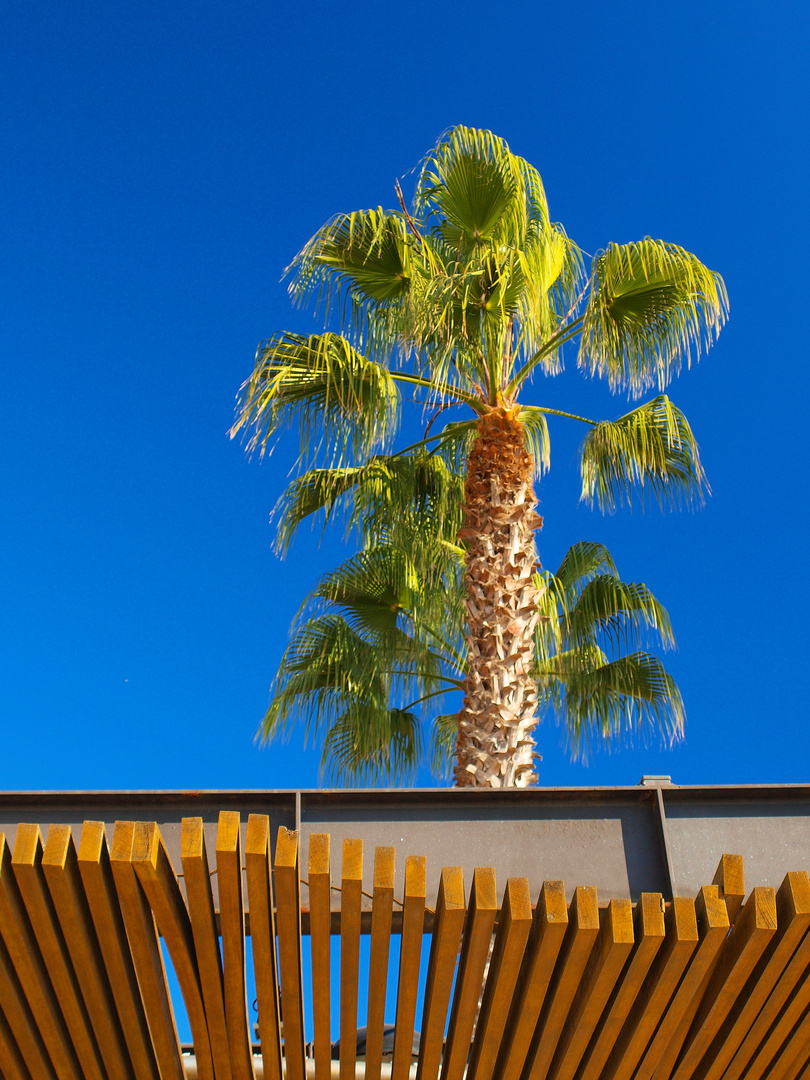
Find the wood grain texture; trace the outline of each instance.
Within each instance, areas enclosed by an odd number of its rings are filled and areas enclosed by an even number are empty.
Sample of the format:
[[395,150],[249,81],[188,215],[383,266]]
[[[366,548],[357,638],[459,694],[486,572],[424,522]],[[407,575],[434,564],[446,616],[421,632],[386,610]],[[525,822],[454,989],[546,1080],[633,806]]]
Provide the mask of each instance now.
[[77,856],[77,863],[97,938],[100,948],[132,1067],[138,1080],[159,1080],[154,1048],[151,1041],[113,877],[104,824],[100,822],[84,821]]
[[9,1059],[15,1058],[12,1043],[16,1044],[17,1049],[31,1080],[55,1080],[55,1073],[35,1018],[29,1006],[5,945],[0,936],[0,1001],[8,1030],[4,1045],[9,1046]]
[[509,878],[507,884],[499,918],[487,980],[478,1016],[467,1076],[471,1080],[491,1080],[493,1075],[532,923],[532,911],[528,878]]
[[366,1080],[380,1080],[384,1021],[389,959],[395,872],[395,848],[382,846],[375,849],[369,969],[366,1055]]
[[544,882],[534,912],[532,924],[505,1029],[495,1073],[502,1080],[519,1080],[532,1040],[568,925],[568,908],[563,881]]
[[315,1080],[331,1080],[331,998],[330,994],[331,898],[331,842],[329,833],[312,833],[309,838],[308,867],[308,879],[310,906],[310,925],[312,985],[318,988],[313,994],[313,1028],[315,1067]]
[[278,972],[276,953],[276,933],[270,864],[270,825],[268,815],[249,815],[245,840],[245,859],[252,946],[259,1021],[260,1043],[265,1080],[282,1080],[282,1053]]
[[462,1080],[467,1062],[480,993],[497,911],[497,898],[495,872],[493,868],[475,868],[469,904],[462,937],[462,944],[441,1072],[441,1080]]
[[583,1057],[578,1073],[580,1077],[600,1075],[615,1045],[624,1024],[641,992],[652,964],[665,939],[665,908],[662,895],[657,893],[642,893],[636,907],[634,918],[634,930],[635,944],[629,960],[613,997],[601,1020],[595,1036]]
[[414,1035],[426,894],[426,859],[422,856],[407,856],[406,861],[402,929],[393,1057],[391,1079],[396,1080],[407,1080],[411,1064]]
[[303,1005],[299,871],[299,834],[281,826],[278,831],[275,853],[274,872],[277,912],[278,955],[286,1073],[287,1080],[305,1080],[305,1047]]
[[437,1080],[441,1061],[446,1022],[466,912],[462,867],[451,867],[442,869],[439,886],[428,970],[426,980],[423,1011],[420,1030],[421,1034],[420,1051],[416,1080]]
[[552,982],[527,1058],[527,1080],[544,1080],[548,1074],[572,1004],[599,932],[599,918],[596,888],[591,887],[577,887],[569,911],[569,923],[565,941],[558,960]]
[[110,852],[110,864],[142,999],[147,1023],[155,1053],[160,1080],[185,1080],[178,1038],[154,916],[132,865],[132,856],[135,831],[135,822],[120,821],[115,824]]
[[11,865],[42,959],[82,1069],[82,1076],[88,1080],[105,1080],[105,1071],[87,1011],[46,884],[42,867],[42,843],[39,827],[34,824],[19,824],[17,830]]
[[181,819],[181,858],[188,910],[206,1020],[208,1027],[213,1064],[217,1080],[231,1080],[231,1069],[228,1034],[226,1024],[223,975],[211,882],[202,817]]
[[340,1026],[340,1080],[354,1080],[356,1060],[358,991],[359,987],[359,961],[361,918],[363,861],[363,845],[360,839],[344,839],[342,854],[340,928],[341,954],[339,1022]]
[[723,854],[713,879],[712,884],[718,887],[721,898],[725,901],[730,925],[733,926],[744,900],[746,894],[743,857],[739,855]]
[[109,1075],[124,1080],[135,1080],[131,1062],[79,873],[76,851],[69,824],[50,825],[42,856],[42,869],[52,902],[104,1064]]
[[31,1075],[26,1065],[10,1026],[3,1013],[0,1010],[0,1076],[5,1080],[32,1080]]
[[[603,1080],[628,1080],[632,1076],[675,992],[683,973],[698,945],[699,939],[695,901],[688,898],[674,898],[665,916],[666,937],[643,988],[633,1007],[602,1073]],[[723,907],[723,914],[727,922],[727,915]]]
[[230,1060],[234,1080],[254,1080],[254,1075],[248,1012],[245,962],[244,911],[240,817],[237,811],[223,811],[219,813],[216,843],[216,853],[220,909],[220,927],[222,943],[225,1005]]

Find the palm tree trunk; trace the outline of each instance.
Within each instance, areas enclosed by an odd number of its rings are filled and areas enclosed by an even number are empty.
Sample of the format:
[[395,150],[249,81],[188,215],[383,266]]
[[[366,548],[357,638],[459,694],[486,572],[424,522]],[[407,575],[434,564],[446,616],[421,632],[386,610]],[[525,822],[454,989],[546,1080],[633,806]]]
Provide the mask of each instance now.
[[496,407],[481,419],[467,465],[464,526],[460,534],[466,544],[466,599],[468,631],[469,671],[465,681],[465,697],[459,717],[455,786],[524,787],[536,782],[534,743],[531,733],[538,720],[536,683],[532,675],[534,656],[533,634],[539,618],[538,603],[542,592],[533,580],[539,566],[533,531],[542,525],[532,484],[533,461],[526,449],[516,408]]

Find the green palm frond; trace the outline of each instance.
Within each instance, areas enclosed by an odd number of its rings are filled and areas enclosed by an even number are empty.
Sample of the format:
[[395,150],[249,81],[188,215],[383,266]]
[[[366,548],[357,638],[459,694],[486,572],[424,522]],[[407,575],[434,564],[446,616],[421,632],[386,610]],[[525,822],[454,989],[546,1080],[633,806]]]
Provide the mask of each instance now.
[[429,767],[433,775],[440,778],[449,778],[452,774],[458,736],[458,717],[456,713],[435,716],[431,727]]
[[523,425],[527,450],[533,458],[535,466],[535,474],[538,478],[550,469],[550,441],[546,417],[542,412],[529,406],[522,409],[517,417]]
[[413,607],[419,583],[413,563],[403,551],[387,546],[363,551],[323,577],[312,593],[313,598],[323,599],[338,608],[351,625],[363,632],[372,634],[389,633],[398,627],[402,614]]
[[399,393],[390,371],[357,352],[342,336],[331,333],[307,336],[285,333],[268,340],[258,348],[254,372],[242,388],[237,418],[231,430],[231,438],[240,432],[254,432],[247,440],[247,449],[265,451],[270,440],[285,427],[298,421],[301,460],[312,460],[322,446],[329,456],[339,458],[348,451],[354,454],[366,454],[385,443],[395,430],[399,406]]
[[603,544],[595,542],[577,542],[569,548],[554,575],[561,583],[566,592],[571,592],[598,575],[605,573],[618,577],[618,572],[611,554]]
[[728,304],[723,280],[682,247],[649,238],[625,245],[611,244],[593,260],[593,287],[585,313],[580,342],[578,365],[593,374],[607,378],[612,388],[628,390],[634,397],[655,384],[663,390],[685,361],[687,365],[712,343],[727,318]]
[[603,574],[594,577],[581,589],[575,603],[565,618],[564,634],[566,641],[574,645],[585,644],[601,637],[618,647],[626,647],[639,640],[646,634],[653,636],[665,647],[674,647],[674,638],[668,614],[661,604],[644,584],[623,582],[615,575]]
[[651,496],[660,505],[700,504],[708,485],[700,460],[697,443],[683,413],[673,405],[666,395],[660,395],[615,421],[605,421],[594,425],[583,442],[581,449],[582,499],[591,504],[595,500],[603,510],[612,512],[618,504],[631,503],[634,490],[643,502]]
[[413,776],[424,754],[422,730],[417,716],[411,712],[395,708],[379,709],[368,703],[359,701],[332,723],[326,735],[321,761],[322,773],[332,781],[360,784],[376,781],[383,777],[394,783],[407,783]]

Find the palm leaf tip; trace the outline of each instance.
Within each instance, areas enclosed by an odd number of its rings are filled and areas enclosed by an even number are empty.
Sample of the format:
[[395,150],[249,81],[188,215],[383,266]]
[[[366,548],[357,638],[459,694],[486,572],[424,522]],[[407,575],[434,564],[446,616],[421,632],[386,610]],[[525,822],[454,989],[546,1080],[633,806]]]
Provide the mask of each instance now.
[[593,260],[593,285],[583,321],[578,364],[593,375],[607,378],[612,389],[625,389],[634,397],[654,385],[663,390],[684,364],[699,356],[714,341],[728,316],[728,299],[723,279],[682,247],[649,238],[625,245],[611,244]]

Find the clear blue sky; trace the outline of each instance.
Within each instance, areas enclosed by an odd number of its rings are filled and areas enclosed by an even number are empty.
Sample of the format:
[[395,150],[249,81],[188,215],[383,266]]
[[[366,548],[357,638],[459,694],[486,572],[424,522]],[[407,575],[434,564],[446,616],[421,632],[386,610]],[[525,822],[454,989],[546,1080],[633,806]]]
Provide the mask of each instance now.
[[[575,539],[607,542],[626,580],[644,580],[670,609],[680,649],[668,662],[686,697],[687,742],[671,753],[655,745],[599,754],[586,767],[568,764],[557,728],[540,729],[541,782],[548,785],[634,784],[642,773],[669,773],[680,783],[807,781],[807,399],[809,383],[805,300],[808,235],[808,8],[799,2],[751,3],[426,3],[270,4],[259,0],[125,3],[6,0],[0,10],[2,411],[2,645],[0,789],[315,787],[318,753],[302,751],[301,738],[263,751],[252,742],[290,621],[305,590],[341,556],[337,538],[305,534],[285,563],[273,556],[268,518],[292,459],[283,449],[262,465],[226,439],[237,388],[249,372],[256,342],[276,330],[310,328],[310,316],[291,309],[279,275],[307,238],[334,212],[394,202],[393,179],[409,172],[446,126],[459,122],[493,129],[540,169],[554,217],[586,251],[648,234],[684,245],[726,278],[732,319],[711,354],[670,388],[700,440],[714,495],[699,514],[596,514],[577,504],[576,432],[555,426],[553,471],[542,487],[541,559],[551,568]],[[625,405],[572,372],[545,395],[574,410],[617,416]]]

